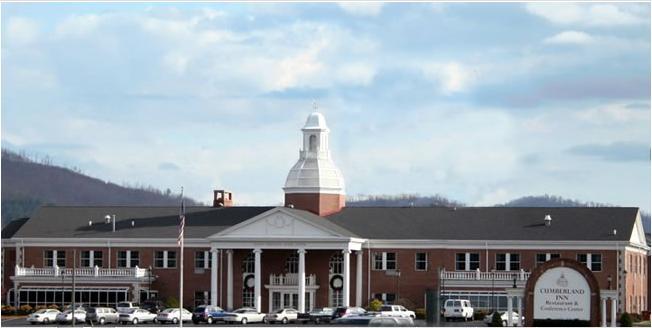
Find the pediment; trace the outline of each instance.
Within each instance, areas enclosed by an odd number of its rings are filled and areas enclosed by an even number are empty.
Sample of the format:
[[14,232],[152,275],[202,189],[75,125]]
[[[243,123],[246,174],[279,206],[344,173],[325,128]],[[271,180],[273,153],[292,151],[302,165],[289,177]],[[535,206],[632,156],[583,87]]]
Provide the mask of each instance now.
[[642,223],[642,219],[639,212],[637,215],[634,226],[632,230],[632,234],[629,241],[635,244],[644,245],[648,244],[646,242],[644,228]]
[[339,238],[346,237],[321,225],[317,222],[302,217],[285,210],[281,207],[277,207],[231,227],[207,238],[210,239],[222,239],[226,238],[231,239],[264,238],[294,239],[309,238]]

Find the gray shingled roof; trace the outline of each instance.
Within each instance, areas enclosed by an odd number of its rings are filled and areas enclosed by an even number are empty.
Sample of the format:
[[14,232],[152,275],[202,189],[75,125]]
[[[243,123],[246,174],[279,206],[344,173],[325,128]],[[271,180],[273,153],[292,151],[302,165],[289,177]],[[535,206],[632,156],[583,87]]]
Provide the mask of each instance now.
[[10,238],[27,222],[29,218],[18,218],[20,219],[15,219],[8,223],[3,227],[2,226],[1,237],[2,239],[6,239]]
[[[178,231],[179,207],[144,207],[122,206],[43,206],[14,234],[14,238],[46,237],[53,238],[104,238],[108,237],[119,238],[176,238]],[[204,238],[269,210],[274,207],[226,207],[222,208],[204,207],[186,207],[185,238]],[[104,217],[108,214],[116,214],[116,232],[112,232],[112,224],[106,224]],[[94,222],[92,226],[87,225],[89,220]],[[131,226],[132,219],[135,224]]]
[[[348,207],[337,213],[328,217],[328,220],[349,230],[364,238],[375,239],[417,239],[440,240],[584,240],[588,241],[613,240],[625,241],[630,239],[637,215],[638,208],[521,208],[494,207],[446,208]],[[552,223],[550,227],[546,227],[543,220],[546,214],[552,215]],[[613,229],[617,229],[617,235],[612,235]]]
[[[464,208],[409,208],[375,207],[347,207],[338,213],[324,218],[303,210],[286,208],[290,212],[318,225],[346,236],[374,239],[435,240],[612,240],[629,240],[638,212],[638,208],[508,208],[504,207]],[[43,206],[29,220],[17,221],[3,230],[2,238],[33,238],[37,237],[54,238],[177,238],[179,207],[85,206],[81,207],[61,206]],[[258,215],[275,207],[187,207],[186,212],[186,238],[204,238]],[[106,224],[104,218],[106,214],[117,214],[116,233],[111,232],[111,224]],[[547,213],[553,218],[551,227],[545,227],[543,219]],[[615,237],[612,233],[613,228],[619,231]],[[93,221],[93,226],[88,225],[89,220]],[[131,226],[132,219],[136,225]]]

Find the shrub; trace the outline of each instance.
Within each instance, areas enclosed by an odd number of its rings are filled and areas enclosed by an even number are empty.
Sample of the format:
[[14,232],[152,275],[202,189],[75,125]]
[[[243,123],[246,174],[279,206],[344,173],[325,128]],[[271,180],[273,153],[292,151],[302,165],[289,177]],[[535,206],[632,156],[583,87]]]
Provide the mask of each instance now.
[[425,320],[426,316],[426,312],[425,308],[416,308],[415,311],[416,319],[420,319]]
[[632,325],[632,320],[630,314],[626,312],[624,312],[621,316],[619,322],[620,320],[620,326],[623,327],[631,327]]
[[631,313],[630,316],[631,319],[633,323],[634,323],[642,321],[641,316],[640,314],[635,313]]
[[172,296],[171,296],[167,298],[165,302],[165,306],[168,308],[178,308],[179,306],[179,301],[176,297]]
[[488,312],[484,310],[477,310],[479,311],[474,311],[473,318],[475,320],[483,320],[488,314]]
[[393,304],[397,305],[401,305],[410,310],[415,309],[416,307],[415,303],[408,299],[404,298],[400,298]]
[[377,299],[373,299],[369,302],[369,306],[368,307],[369,311],[379,311],[381,308],[383,304],[383,302]]
[[502,327],[503,325],[501,314],[497,311],[493,313],[491,325],[493,327]]
[[17,309],[13,306],[5,306],[2,310],[2,314],[5,315],[10,315],[15,314],[16,310]]
[[29,305],[22,305],[21,307],[20,305],[19,311],[23,314],[29,314],[33,312],[33,308]]
[[57,309],[58,311],[59,307],[57,304],[50,304],[48,307],[48,309]]

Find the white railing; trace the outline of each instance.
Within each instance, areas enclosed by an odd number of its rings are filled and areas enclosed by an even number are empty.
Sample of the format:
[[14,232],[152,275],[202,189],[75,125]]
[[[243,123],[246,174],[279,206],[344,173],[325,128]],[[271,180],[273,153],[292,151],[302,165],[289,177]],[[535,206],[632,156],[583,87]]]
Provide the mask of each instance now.
[[517,281],[524,281],[528,279],[530,275],[530,272],[526,272],[522,269],[519,271],[481,272],[479,269],[474,271],[447,271],[443,270],[441,273],[441,279],[446,280],[467,280],[496,281],[512,281],[515,277]]
[[[270,274],[270,285],[283,286],[298,286],[298,274]],[[305,282],[306,286],[312,286],[316,285],[316,276],[313,274],[305,276]]]
[[[75,268],[75,276],[80,277],[101,277],[105,278],[116,277],[129,277],[142,278],[148,276],[148,269],[136,267],[132,268],[100,268],[96,266],[95,267]],[[73,274],[73,268],[61,268],[57,266],[45,268],[23,267],[16,266],[16,276],[35,277],[62,277],[60,276],[71,277]]]

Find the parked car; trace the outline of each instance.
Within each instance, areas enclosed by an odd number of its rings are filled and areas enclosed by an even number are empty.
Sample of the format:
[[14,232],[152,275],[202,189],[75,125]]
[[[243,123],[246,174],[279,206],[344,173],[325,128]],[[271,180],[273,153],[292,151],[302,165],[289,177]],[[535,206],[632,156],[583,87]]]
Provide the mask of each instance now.
[[244,324],[251,323],[263,322],[266,314],[258,312],[255,308],[239,308],[232,312],[224,313],[224,322],[234,323],[232,322]]
[[264,322],[267,323],[281,322],[281,323],[285,324],[296,321],[298,317],[298,311],[293,308],[285,308],[279,310],[274,313],[267,314],[264,318]]
[[342,318],[354,315],[358,315],[365,314],[366,310],[360,307],[339,307],[335,309],[331,318],[333,320],[338,318]]
[[[67,310],[63,312],[62,312],[57,315],[56,320],[59,323],[71,323],[72,321],[73,313],[72,315],[72,310]],[[79,322],[81,323],[85,322],[86,315],[86,311],[82,309],[78,309],[74,311],[74,314],[75,322]]]
[[133,308],[119,314],[119,321],[124,324],[127,323],[131,323],[135,324],[147,322],[152,322],[157,323],[157,314],[152,313],[144,309]]
[[333,308],[325,307],[315,307],[310,312],[306,313],[298,313],[298,321],[306,323],[310,323],[319,324],[323,322],[330,323],[334,310]]
[[30,322],[32,324],[40,323],[47,324],[52,322],[56,322],[57,315],[61,313],[58,309],[41,309],[31,314],[27,318],[27,322]]
[[369,322],[368,326],[377,327],[414,327],[414,320],[410,317],[395,317],[379,316],[377,317],[373,317]]
[[[501,316],[502,325],[505,327],[508,325],[508,313],[506,312],[498,312]],[[484,317],[483,322],[489,326],[491,326],[493,318],[494,313],[493,312],[487,315]],[[519,315],[518,313],[514,312],[512,312],[512,322],[513,326],[517,326]],[[524,322],[524,318],[523,316],[521,317],[522,321],[520,322]]]
[[86,322],[91,323],[91,324],[96,322],[103,326],[106,323],[117,323],[119,320],[119,313],[115,309],[106,307],[97,307],[93,308],[89,308],[86,314]]
[[404,306],[398,305],[383,305],[380,310],[380,312],[381,316],[396,317],[403,317],[415,319],[416,317],[415,313],[413,311],[407,310]]
[[156,320],[161,323],[166,323],[170,322],[176,324],[181,320],[185,322],[192,320],[192,313],[185,309],[182,309],[182,311],[180,314],[179,308],[167,308],[159,313],[156,317]]
[[134,308],[139,308],[139,304],[138,303],[128,302],[121,302],[116,305],[116,310],[119,312],[124,312],[127,310]]
[[227,313],[221,307],[215,306],[202,305],[195,308],[192,314],[192,322],[196,324],[200,322],[205,322],[209,324],[213,324],[215,322],[220,321],[224,321],[224,315]]
[[472,320],[473,316],[474,310],[469,300],[457,299],[449,299],[445,301],[444,310],[444,317],[446,321],[454,319]]
[[157,314],[166,308],[163,301],[155,299],[151,299],[142,302],[140,308],[147,310],[150,312]]

